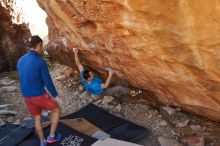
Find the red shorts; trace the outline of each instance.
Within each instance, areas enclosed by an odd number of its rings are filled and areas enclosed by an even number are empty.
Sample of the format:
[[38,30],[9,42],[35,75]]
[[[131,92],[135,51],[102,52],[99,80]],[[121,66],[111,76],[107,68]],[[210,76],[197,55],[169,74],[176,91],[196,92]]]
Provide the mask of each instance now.
[[55,100],[53,99],[52,98],[48,93],[44,93],[46,94],[40,96],[29,98],[24,98],[24,100],[26,103],[27,107],[29,111],[32,116],[36,116],[42,113],[42,110],[54,110],[58,108],[59,107]]

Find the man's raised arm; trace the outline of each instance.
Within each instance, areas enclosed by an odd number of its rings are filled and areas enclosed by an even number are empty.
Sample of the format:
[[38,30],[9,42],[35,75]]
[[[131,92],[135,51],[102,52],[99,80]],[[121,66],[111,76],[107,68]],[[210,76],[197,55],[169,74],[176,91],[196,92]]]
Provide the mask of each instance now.
[[83,66],[80,62],[78,55],[78,49],[77,48],[73,48],[73,51],[75,55],[75,61],[78,68],[80,72],[83,70]]
[[104,84],[101,84],[101,87],[104,89],[108,88],[109,85],[113,74],[115,72],[111,69],[108,69],[109,73],[108,77]]

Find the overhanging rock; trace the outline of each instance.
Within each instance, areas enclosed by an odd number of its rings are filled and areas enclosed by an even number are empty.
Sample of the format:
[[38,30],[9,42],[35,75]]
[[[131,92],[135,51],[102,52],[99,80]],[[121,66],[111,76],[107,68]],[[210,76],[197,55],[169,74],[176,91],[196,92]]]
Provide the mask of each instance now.
[[110,67],[116,70],[116,79],[127,83],[135,87],[152,91],[156,96],[157,101],[170,105],[174,105],[191,112],[220,122],[220,19],[220,0],[215,0],[211,1],[205,0],[203,2],[188,0],[175,1],[165,0],[152,0],[148,1],[144,0],[108,0],[104,1],[100,0],[65,0],[37,0],[40,6],[46,11],[48,16],[47,21],[49,28],[49,40],[50,40],[48,52],[55,59],[62,63],[70,66],[74,66],[74,56],[71,47],[80,47],[80,59],[86,64],[103,73],[105,67]]

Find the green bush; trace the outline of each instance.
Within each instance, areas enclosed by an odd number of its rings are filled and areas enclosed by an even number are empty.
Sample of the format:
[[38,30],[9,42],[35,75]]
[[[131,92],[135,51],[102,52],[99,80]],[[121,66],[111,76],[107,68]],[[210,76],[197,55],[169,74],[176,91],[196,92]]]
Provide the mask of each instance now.
[[47,46],[46,44],[43,48],[43,49],[39,55],[44,59],[45,59],[47,63],[49,68],[51,68],[52,65],[51,58],[50,56],[44,53],[46,51],[47,47]]

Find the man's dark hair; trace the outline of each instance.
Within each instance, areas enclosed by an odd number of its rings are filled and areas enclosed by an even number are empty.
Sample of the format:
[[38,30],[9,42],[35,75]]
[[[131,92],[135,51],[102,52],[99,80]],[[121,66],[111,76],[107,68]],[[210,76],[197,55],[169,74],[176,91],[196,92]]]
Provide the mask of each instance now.
[[35,35],[33,36],[32,36],[30,40],[29,45],[30,48],[34,48],[35,49],[40,42],[42,45],[43,41],[39,36]]
[[90,76],[89,72],[91,72],[91,70],[87,69],[83,72],[83,77],[86,81]]

